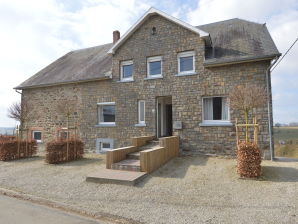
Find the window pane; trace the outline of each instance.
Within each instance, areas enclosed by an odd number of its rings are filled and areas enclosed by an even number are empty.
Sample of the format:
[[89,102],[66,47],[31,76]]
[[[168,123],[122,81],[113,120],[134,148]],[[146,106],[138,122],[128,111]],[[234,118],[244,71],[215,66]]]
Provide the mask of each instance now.
[[113,105],[104,105],[102,108],[102,122],[115,122],[115,106]]
[[229,107],[227,102],[227,98],[222,98],[222,120],[228,120],[229,118]]
[[110,143],[102,143],[102,148],[110,148]]
[[213,120],[221,120],[222,118],[222,97],[214,97],[213,100]]
[[156,61],[154,62],[149,62],[149,74],[152,75],[160,75],[161,73],[161,61]]
[[186,57],[180,57],[180,72],[191,71],[193,71],[193,56],[190,56]]
[[67,139],[68,133],[69,132],[62,131],[64,132],[60,132],[60,138],[63,139]]
[[212,98],[204,98],[203,101],[204,118],[204,120],[213,120],[213,102]]
[[139,122],[144,122],[145,120],[145,102],[143,101],[139,101]]
[[36,140],[41,140],[41,132],[33,132],[33,138]]
[[133,70],[133,66],[132,64],[130,65],[123,65],[122,67],[123,71],[122,69],[123,74],[123,78],[127,78],[132,77]]

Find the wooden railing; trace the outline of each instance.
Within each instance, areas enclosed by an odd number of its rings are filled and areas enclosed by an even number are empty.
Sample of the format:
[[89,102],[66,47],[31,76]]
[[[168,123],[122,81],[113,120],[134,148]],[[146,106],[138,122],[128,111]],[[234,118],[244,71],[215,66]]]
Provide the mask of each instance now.
[[112,164],[115,163],[119,162],[125,159],[127,154],[130,153],[138,151],[138,148],[134,146],[127,146],[129,147],[125,147],[112,150],[107,152],[106,157],[106,168],[109,169],[110,169]]
[[179,137],[177,136],[173,136],[169,137],[159,138],[159,143],[160,147],[152,149],[146,150],[140,152],[140,159],[141,171],[144,172],[150,173],[157,169],[173,158],[178,156],[179,154]]
[[149,142],[148,141],[154,140],[152,139],[155,139],[155,136],[143,136],[139,137],[135,137],[131,138],[132,140],[132,145],[138,147],[140,147],[145,145]]

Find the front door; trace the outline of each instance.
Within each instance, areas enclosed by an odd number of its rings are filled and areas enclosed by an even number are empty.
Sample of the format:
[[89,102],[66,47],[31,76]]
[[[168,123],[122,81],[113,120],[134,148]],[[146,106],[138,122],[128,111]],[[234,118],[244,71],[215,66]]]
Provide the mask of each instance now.
[[156,133],[157,137],[162,137],[171,136],[172,134],[172,100],[171,96],[165,96],[161,97],[157,97],[156,104]]

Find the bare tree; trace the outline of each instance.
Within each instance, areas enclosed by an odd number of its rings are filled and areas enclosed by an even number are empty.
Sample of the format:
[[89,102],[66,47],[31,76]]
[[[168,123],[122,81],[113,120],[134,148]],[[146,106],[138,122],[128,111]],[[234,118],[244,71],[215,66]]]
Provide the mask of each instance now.
[[[66,156],[68,161],[69,157],[69,137],[70,133],[69,129],[69,124],[71,117],[77,110],[77,104],[75,100],[62,100],[58,102],[57,107],[57,111],[65,116],[66,116],[67,120],[67,154]],[[75,128],[76,130],[76,127]]]
[[264,105],[266,101],[265,89],[255,85],[249,85],[245,86],[238,86],[233,89],[230,93],[229,95],[230,103],[231,108],[239,110],[244,112],[244,115],[246,127],[246,141],[248,141],[248,124],[249,112],[253,109]]
[[[22,127],[25,121],[27,121],[31,119],[33,119],[34,118],[30,116],[30,108],[28,104],[24,101],[20,102],[16,102],[11,105],[8,109],[8,114],[6,115],[10,118],[15,119],[15,120],[20,122],[20,126]],[[31,110],[32,112],[32,107]]]

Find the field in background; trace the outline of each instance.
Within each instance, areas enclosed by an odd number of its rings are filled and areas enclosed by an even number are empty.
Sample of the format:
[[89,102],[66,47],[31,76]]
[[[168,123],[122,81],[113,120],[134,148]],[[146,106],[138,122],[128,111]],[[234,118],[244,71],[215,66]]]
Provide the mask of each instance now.
[[280,157],[285,157],[298,158],[298,127],[274,127],[274,134],[275,152],[275,156]]

